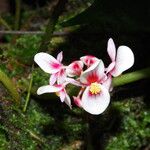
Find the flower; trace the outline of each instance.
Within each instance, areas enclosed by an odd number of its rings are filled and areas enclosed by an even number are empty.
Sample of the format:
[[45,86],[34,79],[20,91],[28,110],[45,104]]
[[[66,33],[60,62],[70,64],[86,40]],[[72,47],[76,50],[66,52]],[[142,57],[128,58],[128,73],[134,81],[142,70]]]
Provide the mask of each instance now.
[[71,104],[71,100],[65,89],[65,86],[68,84],[66,83],[62,84],[48,85],[42,86],[38,88],[37,93],[39,95],[46,93],[56,93],[56,95],[60,97],[61,102],[65,102],[70,108],[72,107]]
[[114,43],[112,39],[110,38],[108,41],[107,51],[109,56],[110,56],[112,62],[110,64],[106,70],[107,72],[108,73],[115,77],[120,75],[123,72],[131,67],[134,63],[134,55],[132,51],[129,47],[125,46],[120,46],[117,51],[117,55],[116,52],[116,48]]
[[66,75],[67,77],[65,68],[61,68],[57,73],[52,74],[49,81],[50,85],[56,84],[55,83],[57,80],[57,84],[61,84],[65,82],[66,80]]
[[72,109],[71,103],[71,99],[66,90],[66,86],[69,84],[80,87],[77,96],[73,96],[73,101],[78,107],[82,108],[89,113],[96,115],[100,114],[104,112],[108,106],[110,102],[110,91],[112,91],[112,78],[120,75],[124,71],[130,68],[134,63],[134,55],[132,51],[129,47],[125,46],[120,46],[116,53],[116,48],[114,43],[111,37],[108,41],[107,50],[109,56],[111,60],[110,64],[106,69],[102,60],[94,56],[88,55],[82,57],[78,60],[74,61],[67,66],[62,65],[63,54],[61,51],[56,58],[50,55],[43,52],[36,54],[34,58],[35,62],[47,73],[51,74],[50,78],[49,85],[42,86],[38,88],[37,93],[39,95],[46,93],[56,93],[60,98],[61,102],[65,102]]
[[50,81],[50,85],[54,85],[57,80],[58,85],[59,84],[61,84],[65,81],[66,73],[65,68],[61,62],[62,62],[63,57],[63,53],[61,52],[57,55],[57,59],[56,59],[52,56],[46,53],[42,52],[38,53],[37,53],[34,58],[34,61],[38,64],[41,69],[47,73],[51,74]]
[[[86,70],[82,73],[80,77],[80,81],[85,87],[85,89],[82,96],[81,101],[82,104],[80,104],[84,110],[92,114],[93,114],[97,115],[103,113],[108,106],[110,101],[110,95],[108,89],[103,85],[105,82],[104,78],[106,78],[104,71],[104,65],[102,60],[99,60],[92,65]],[[79,102],[79,101],[80,100],[76,101]]]
[[89,67],[95,63],[95,62],[99,60],[99,59],[94,56],[90,55],[87,55],[80,58],[80,60],[88,67]]
[[81,61],[76,61],[72,62],[68,67],[67,65],[66,71],[68,76],[72,77],[76,76],[80,76],[81,73],[83,69],[83,62]]

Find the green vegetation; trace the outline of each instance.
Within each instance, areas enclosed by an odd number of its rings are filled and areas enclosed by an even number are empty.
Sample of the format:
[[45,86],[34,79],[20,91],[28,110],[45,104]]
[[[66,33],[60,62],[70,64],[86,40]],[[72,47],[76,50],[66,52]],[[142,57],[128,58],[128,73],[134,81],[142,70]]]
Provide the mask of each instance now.
[[119,149],[124,150],[131,149],[129,150],[140,149],[144,149],[148,143],[149,142],[150,134],[150,130],[149,126],[150,122],[150,112],[146,107],[142,100],[143,100],[143,97],[138,97],[134,99],[126,99],[125,101],[121,102],[116,102],[113,104],[114,108],[119,110],[121,117],[121,124],[119,128],[120,128],[118,132],[115,136],[111,136],[109,142],[106,149],[108,150],[112,150]]
[[9,51],[9,55],[10,57],[14,57],[16,59],[20,62],[24,64],[32,64],[33,62],[34,55],[38,52],[39,44],[40,44],[41,36],[31,35],[24,35],[22,36],[17,39],[16,40],[15,44],[12,46],[11,44],[9,48],[10,49]]

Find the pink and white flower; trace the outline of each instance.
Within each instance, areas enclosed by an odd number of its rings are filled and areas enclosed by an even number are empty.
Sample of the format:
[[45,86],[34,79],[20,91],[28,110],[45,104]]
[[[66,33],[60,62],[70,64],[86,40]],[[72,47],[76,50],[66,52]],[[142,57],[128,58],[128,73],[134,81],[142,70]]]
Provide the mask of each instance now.
[[63,84],[66,80],[66,76],[67,76],[65,68],[62,67],[58,72],[51,75],[49,81],[50,85],[54,85],[57,80],[57,84]]
[[108,41],[107,51],[109,56],[110,56],[112,62],[111,63],[106,70],[108,74],[109,73],[113,76],[115,77],[120,75],[123,72],[131,67],[134,63],[134,55],[132,51],[129,47],[125,46],[120,46],[117,50],[117,55],[116,52],[116,48],[114,43],[112,39],[110,38]]
[[52,85],[57,81],[58,84],[62,84],[65,80],[66,75],[65,72],[65,68],[61,62],[62,62],[63,57],[63,53],[61,52],[57,55],[57,59],[56,59],[52,56],[46,53],[42,52],[38,53],[37,53],[34,58],[34,61],[38,64],[41,69],[47,73],[51,74],[50,81],[50,85]]
[[52,56],[46,53],[42,52],[35,55],[34,60],[45,72],[51,74],[50,78],[49,85],[42,86],[37,90],[37,94],[40,95],[44,93],[56,93],[60,98],[61,102],[65,102],[71,109],[71,100],[65,89],[68,84],[72,84],[76,86],[80,87],[80,91],[79,91],[77,96],[73,96],[73,100],[75,104],[79,107],[92,114],[96,115],[100,114],[104,112],[108,106],[110,102],[110,95],[109,93],[112,89],[112,76],[115,77],[120,75],[124,71],[130,68],[134,63],[134,55],[132,51],[129,47],[125,46],[120,46],[116,53],[116,48],[114,43],[111,37],[108,41],[107,52],[110,57],[111,61],[110,65],[106,69],[102,60],[95,57],[96,56],[87,55],[80,58],[80,60],[74,61],[69,65],[65,67],[62,63],[63,55],[62,51],[58,54],[56,59]]
[[[110,95],[108,89],[103,85],[105,76],[104,69],[104,65],[102,61],[103,60],[100,60],[94,63],[94,64],[81,74],[80,79],[81,83],[85,86],[85,90],[83,93],[81,100],[81,104],[80,104],[84,110],[92,114],[98,115],[99,114],[103,113],[108,106],[110,101]],[[78,100],[77,102],[79,102]]]
[[68,76],[72,77],[76,76],[80,76],[80,75],[83,70],[83,62],[81,61],[76,61],[72,62],[68,67],[67,65],[66,71]]
[[38,87],[37,94],[40,95],[46,93],[56,93],[56,96],[57,94],[60,98],[61,102],[65,102],[70,108],[72,107],[71,104],[71,100],[65,89],[66,84],[61,84],[63,85],[54,84],[56,85],[46,85],[39,88]]
[[99,59],[94,56],[90,55],[87,55],[80,58],[80,60],[88,67],[89,67],[99,60]]

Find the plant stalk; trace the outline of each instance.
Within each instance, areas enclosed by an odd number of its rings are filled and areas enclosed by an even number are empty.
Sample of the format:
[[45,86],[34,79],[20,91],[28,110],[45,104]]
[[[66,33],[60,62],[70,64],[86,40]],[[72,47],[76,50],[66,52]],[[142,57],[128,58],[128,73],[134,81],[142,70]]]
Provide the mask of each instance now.
[[15,15],[15,22],[14,29],[17,30],[19,29],[20,19],[21,5],[21,0],[15,0],[15,6],[16,4],[15,8],[16,6]]
[[129,73],[127,73],[123,75],[121,75],[115,78],[113,78],[112,85],[115,87],[120,86],[134,82],[142,79],[150,78],[150,68],[146,68],[141,70],[140,70]]
[[[27,112],[26,111],[30,98],[31,92],[33,80],[33,75],[31,73],[31,76],[29,86],[27,95],[25,103],[23,110],[23,112]],[[33,70],[33,67],[32,68]]]

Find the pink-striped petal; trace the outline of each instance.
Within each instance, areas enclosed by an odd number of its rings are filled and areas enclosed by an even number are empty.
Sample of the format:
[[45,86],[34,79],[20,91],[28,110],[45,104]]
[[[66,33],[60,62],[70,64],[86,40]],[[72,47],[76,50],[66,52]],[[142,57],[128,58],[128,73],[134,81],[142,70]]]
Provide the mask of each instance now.
[[107,51],[113,63],[114,60],[115,62],[116,53],[116,49],[113,39],[110,38],[108,41],[107,47]]
[[56,73],[59,71],[62,66],[63,65],[52,56],[46,53],[42,52],[38,53],[34,56],[34,61],[38,64],[41,69],[43,69],[43,71],[44,71],[51,74]]
[[94,82],[99,82],[103,79],[105,74],[104,73],[104,65],[102,60],[100,60],[96,62],[81,74],[80,79],[81,83],[86,84],[84,85],[88,85]]
[[79,76],[81,73],[83,69],[83,62],[81,61],[76,61],[72,62],[69,66],[68,65],[66,71],[68,76],[72,77],[77,76]]
[[39,88],[38,87],[37,94],[40,95],[46,93],[50,93],[57,92],[61,91],[63,87],[60,85],[50,86],[52,85],[45,85],[47,86],[43,86]]
[[92,114],[97,115],[98,115],[104,112],[108,106],[110,102],[110,95],[108,91],[104,86],[100,85],[101,89],[101,90],[100,94],[92,95],[91,96],[89,89],[90,91],[90,87],[87,87],[84,92],[82,98],[82,106],[84,110]]
[[57,60],[61,63],[63,58],[63,52],[61,51],[57,56]]
[[117,54],[115,67],[111,73],[114,77],[118,76],[123,72],[131,67],[132,67],[132,66],[134,63],[134,55],[132,51],[129,47],[125,46],[120,46],[118,49]]
[[94,56],[90,55],[87,55],[80,58],[80,60],[88,67],[89,67],[95,63],[95,62],[99,60],[99,59]]

